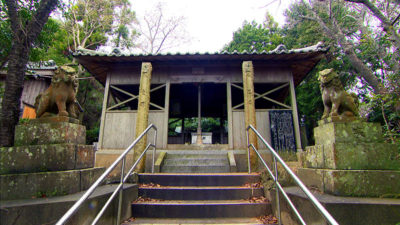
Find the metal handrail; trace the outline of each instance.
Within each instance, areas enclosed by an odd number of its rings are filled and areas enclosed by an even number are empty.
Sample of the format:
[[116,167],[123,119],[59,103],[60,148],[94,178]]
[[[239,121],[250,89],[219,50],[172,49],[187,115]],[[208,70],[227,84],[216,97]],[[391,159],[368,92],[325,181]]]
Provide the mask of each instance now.
[[[324,217],[326,221],[333,225],[339,225],[338,223],[326,209],[322,205],[309,190],[303,183],[292,171],[289,167],[281,158],[275,150],[270,146],[256,129],[251,125],[246,128],[247,138],[248,160],[248,172],[251,173],[250,154],[250,147],[254,150],[261,161],[268,171],[270,175],[273,179],[276,187],[276,193],[278,213],[278,221],[280,225],[281,225],[281,216],[279,192],[280,191],[295,213],[298,218],[302,224],[306,224],[304,220],[288,196],[279,182],[278,179],[277,161],[279,162],[306,195],[316,208],[320,214]],[[268,166],[254,145],[249,143],[249,132],[250,128],[253,131],[273,155],[273,158],[275,175]]]
[[[114,162],[92,185],[78,201],[70,208],[56,224],[57,225],[61,225],[65,223],[82,205],[95,190],[103,181],[115,168],[122,159],[121,170],[121,174],[120,183],[112,194],[109,198],[92,223],[92,225],[96,224],[114,198],[119,193],[118,213],[117,218],[117,224],[119,224],[121,215],[122,199],[122,192],[123,186],[126,181],[129,177],[137,165],[141,160],[149,148],[153,146],[152,172],[154,174],[154,165],[156,150],[157,129],[155,125],[151,124],[132,142],[132,143]],[[150,129],[155,129],[153,144],[149,143],[145,149],[131,168],[124,177],[124,171],[126,156],[133,147],[148,133]]]

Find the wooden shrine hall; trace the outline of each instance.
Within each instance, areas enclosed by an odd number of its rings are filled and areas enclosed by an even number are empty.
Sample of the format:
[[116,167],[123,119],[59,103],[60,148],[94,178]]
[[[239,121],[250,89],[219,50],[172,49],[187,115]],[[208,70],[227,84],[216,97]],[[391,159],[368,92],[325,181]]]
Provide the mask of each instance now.
[[[137,112],[142,63],[150,63],[152,67],[150,93],[149,124],[154,123],[158,127],[157,149],[189,149],[200,144],[208,149],[246,149],[246,143],[243,79],[243,69],[244,62],[250,62],[254,73],[254,93],[257,129],[276,150],[294,150],[301,149],[299,122],[296,101],[295,88],[324,56],[328,49],[319,43],[316,45],[300,49],[287,50],[282,44],[272,51],[257,53],[238,52],[230,53],[225,52],[212,54],[204,53],[142,55],[122,54],[118,51],[109,54],[83,49],[76,51],[73,56],[105,87],[97,154],[106,153],[119,153],[131,144],[135,137],[135,125]],[[203,142],[195,141],[200,133]],[[205,129],[205,123],[212,124]]]

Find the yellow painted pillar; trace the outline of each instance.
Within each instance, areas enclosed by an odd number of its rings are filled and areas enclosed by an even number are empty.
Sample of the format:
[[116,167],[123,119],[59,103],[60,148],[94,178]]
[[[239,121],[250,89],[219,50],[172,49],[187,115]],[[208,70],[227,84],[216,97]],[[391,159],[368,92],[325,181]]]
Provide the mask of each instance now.
[[[242,65],[243,79],[244,102],[245,118],[245,125],[246,129],[250,124],[256,129],[256,113],[255,109],[254,86],[254,70],[253,66],[252,61],[244,61]],[[253,172],[258,167],[257,162],[257,156],[254,151],[250,151],[250,161]],[[250,130],[249,137],[249,143],[254,145],[258,150],[258,145],[257,138],[256,134]]]
[[[139,92],[138,107],[137,111],[136,124],[135,135],[135,139],[147,128],[148,124],[148,120],[150,100],[150,89],[151,81],[152,67],[151,63],[147,62],[142,62],[141,74]],[[134,149],[134,163],[144,150],[146,146],[147,140],[147,135],[142,138],[140,142],[138,142]],[[143,172],[145,168],[145,159],[146,161],[145,154],[141,161],[138,165],[136,169],[137,172]]]

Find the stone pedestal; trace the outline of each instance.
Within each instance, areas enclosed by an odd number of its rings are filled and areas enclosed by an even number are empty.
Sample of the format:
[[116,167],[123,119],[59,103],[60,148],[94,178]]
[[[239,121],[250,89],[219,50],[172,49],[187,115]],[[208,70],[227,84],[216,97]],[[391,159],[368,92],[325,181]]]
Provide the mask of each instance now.
[[0,199],[4,200],[21,199],[70,194],[85,190],[99,177],[105,168],[94,168],[94,149],[92,145],[85,145],[86,133],[85,127],[79,124],[79,121],[68,117],[51,117],[49,118],[31,120],[26,123],[17,125],[15,135],[15,147],[10,147],[0,148]]
[[314,129],[314,133],[316,145],[308,147],[298,156],[303,167],[298,170],[298,175],[303,182],[307,185],[317,188],[325,193],[343,196],[366,196],[375,197],[390,194],[400,193],[400,161],[397,146],[383,142],[382,130],[380,124],[357,121],[337,121],[330,119],[319,122],[319,126]]

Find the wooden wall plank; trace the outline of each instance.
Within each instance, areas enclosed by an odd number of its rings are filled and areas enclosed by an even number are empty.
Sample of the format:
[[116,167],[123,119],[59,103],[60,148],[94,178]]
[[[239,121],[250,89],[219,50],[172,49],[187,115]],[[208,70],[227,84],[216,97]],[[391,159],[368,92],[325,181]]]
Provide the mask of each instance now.
[[[232,134],[233,138],[233,145],[234,149],[246,149],[247,142],[246,137],[245,127],[244,114],[244,110],[236,110],[232,112],[233,124],[233,130]],[[269,110],[256,110],[256,115],[257,129],[267,142],[271,144],[270,124],[269,117]],[[258,144],[260,149],[266,149],[266,147],[259,139]]]
[[[165,139],[165,134],[164,134],[166,130],[165,128],[164,113],[163,111],[150,111],[149,116],[149,124],[153,123],[157,128],[158,133],[157,134],[157,146],[159,149],[168,141],[166,140]],[[147,141],[150,142],[150,141],[153,142],[154,134],[154,132],[150,132],[148,138],[147,136]]]
[[234,149],[246,149],[247,142],[246,138],[245,129],[245,115],[243,110],[239,111],[233,111],[232,115],[233,121],[232,131],[233,133],[233,145]]
[[[269,114],[268,110],[256,110],[256,117],[257,125],[257,129],[264,138],[269,144],[271,144],[270,125]],[[267,148],[262,142],[259,138],[258,141],[258,148],[261,149],[265,149]]]
[[[193,69],[191,65],[187,65],[186,67],[176,67],[171,72],[171,68],[157,68],[155,65],[152,75],[152,84],[160,84],[169,81],[172,83],[202,82],[223,83],[230,81],[233,83],[241,83],[243,80],[240,67],[238,67],[236,71],[235,68],[226,68],[222,67],[218,68],[210,67],[211,68],[205,67],[203,74],[193,74]],[[292,79],[290,68],[262,67],[258,67],[255,65],[254,83],[281,83],[288,82]],[[115,85],[122,84],[139,84],[140,78],[140,67],[124,67],[113,70],[110,74],[111,78],[110,82]]]
[[124,149],[128,147],[134,140],[135,134],[135,125],[136,117],[137,113],[120,113],[107,112],[105,115],[105,123],[103,135],[103,143],[102,148],[118,149]]
[[[134,141],[135,135],[135,124],[137,113],[132,111],[130,112],[105,112],[105,122],[103,140],[103,149],[124,149],[130,145]],[[157,127],[158,131],[157,136],[157,147],[162,148],[164,142],[166,142],[164,135],[165,130],[164,119],[164,111],[150,111],[148,124],[153,123]],[[147,139],[148,143],[153,141],[154,133],[155,132],[151,131]]]

